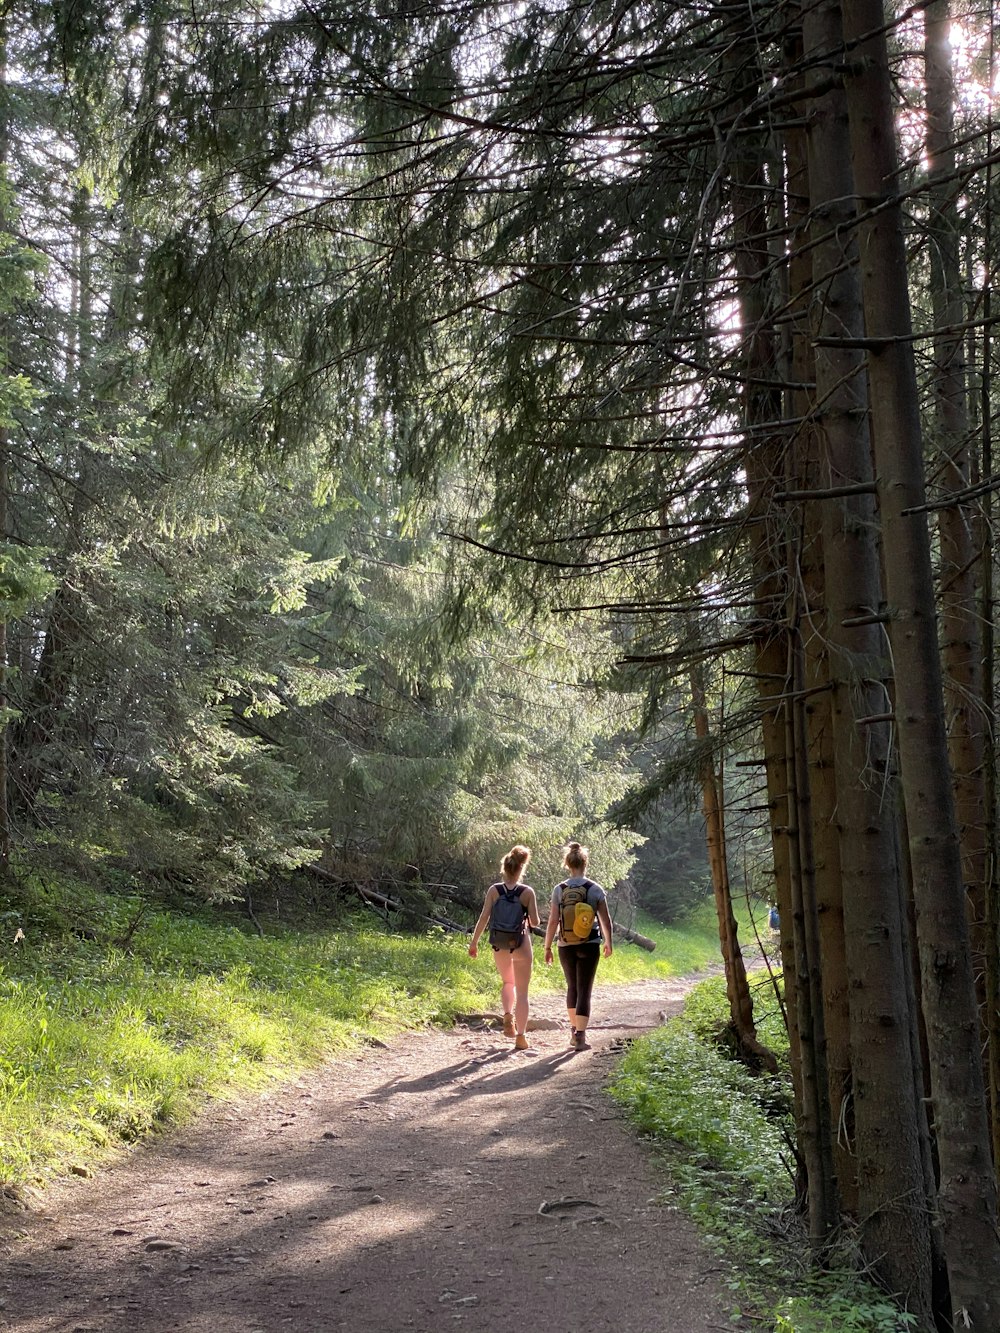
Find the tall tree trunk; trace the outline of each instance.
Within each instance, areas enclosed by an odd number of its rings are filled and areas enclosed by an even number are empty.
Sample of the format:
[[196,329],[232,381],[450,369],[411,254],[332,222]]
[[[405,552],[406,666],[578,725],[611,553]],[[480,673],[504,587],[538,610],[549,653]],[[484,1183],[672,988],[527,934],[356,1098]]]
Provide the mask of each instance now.
[[691,686],[695,734],[704,751],[700,767],[700,778],[708,857],[713,886],[732,1028],[740,1057],[749,1065],[762,1065],[773,1073],[777,1072],[777,1059],[758,1039],[753,1016],[753,1007],[732,904],[721,782],[715,767],[711,746],[711,735],[704,683],[703,669],[699,663],[691,669]]
[[898,165],[883,10],[880,0],[843,0],[843,27],[850,61],[845,78],[856,189],[862,213],[858,232],[868,356],[874,453],[884,542],[884,565],[895,676],[895,711],[912,869],[935,1127],[941,1174],[939,1197],[955,1326],[988,1329],[1000,1326],[1000,1240],[979,1047],[979,1028],[945,725],[928,529],[925,517],[921,424],[913,359],[902,213],[896,190]]
[[[9,635],[7,618],[3,615],[0,619],[0,872],[9,866],[12,844],[9,761],[10,746],[8,714],[9,702]],[[7,19],[5,13],[0,20],[0,156],[0,234],[8,231],[9,220],[2,200],[6,197],[10,139],[8,99]],[[10,541],[9,468],[9,431],[4,425],[0,430],[0,544]],[[0,333],[0,344],[6,346],[9,330],[5,326]],[[10,323],[5,316],[4,325]]]
[[[809,759],[816,903],[832,1139],[831,1150],[840,1206],[853,1216],[857,1214],[857,1184],[853,1143],[848,975],[844,941],[843,902],[830,688],[829,637],[826,630],[826,575],[819,501],[808,500],[788,511],[800,515],[803,532],[799,569],[807,611],[802,626],[805,733]],[[815,359],[810,326],[813,279],[811,250],[807,244],[809,219],[807,138],[804,127],[796,123],[785,132],[789,292],[787,302],[791,345],[788,369],[791,383],[788,416],[795,423],[787,458],[786,492],[808,492],[820,489],[819,433],[816,428],[814,395]],[[785,56],[790,69],[803,69],[801,29],[795,29]],[[804,91],[804,75],[798,75],[798,87]]]
[[[819,935],[817,917],[808,756],[802,702],[804,680],[799,611],[794,596],[790,606],[792,621],[789,642],[789,696],[785,706],[788,766],[788,819],[795,859],[792,883],[792,924],[802,1059],[803,1106],[800,1140],[808,1177],[808,1208],[810,1245],[817,1261],[824,1264],[839,1222],[840,1206],[833,1163],[832,1134]],[[789,546],[790,561],[797,560],[796,548]]]
[[[743,394],[743,422],[747,437],[746,468],[756,616],[756,669],[778,905],[781,916],[781,953],[800,1153],[800,1194],[810,1210],[812,1240],[816,1251],[824,1251],[838,1211],[829,1187],[833,1172],[824,1161],[817,1088],[825,1086],[825,1073],[816,1066],[825,1056],[825,1043],[814,1031],[812,998],[799,989],[809,978],[801,931],[803,861],[812,874],[812,854],[803,852],[795,796],[795,758],[789,749],[794,733],[788,723],[792,687],[789,672],[789,515],[774,498],[787,487],[788,456],[794,428],[779,425],[786,414],[775,321],[775,293],[767,277],[774,265],[767,238],[771,231],[767,202],[774,197],[774,182],[767,179],[767,134],[763,130],[731,136],[725,145],[725,155],[746,382]],[[759,63],[753,41],[745,38],[752,29],[752,16],[746,12],[746,32],[732,44],[726,64],[726,80],[733,93],[741,130],[760,83]]]
[[[12,825],[11,821],[9,756],[10,752],[8,714],[9,704],[9,640],[7,619],[0,620],[0,872],[9,866],[12,848]],[[9,494],[9,436],[6,427],[0,430],[0,542],[10,540],[9,525],[10,517]]]
[[[989,1020],[986,990],[986,814],[985,769],[986,721],[976,582],[979,567],[971,505],[955,502],[938,510],[940,564],[939,600],[949,746],[978,997],[986,1041],[987,1069],[998,1060],[996,1023]],[[945,491],[965,492],[971,481],[969,400],[967,394],[959,222],[953,123],[954,88],[949,0],[931,0],[924,12],[931,294],[934,318],[934,372],[935,442],[944,462],[942,479]]]
[[[1000,857],[1000,832],[998,822],[997,746],[989,745],[984,759],[985,781],[987,872],[984,888],[986,917],[985,946],[986,1010],[989,1029],[990,1070],[988,1087],[990,1102],[994,1166],[1000,1171],[1000,881],[997,862]],[[984,181],[985,206],[983,212],[984,249],[983,316],[980,396],[980,474],[983,479],[993,475],[992,402],[993,385],[992,362],[992,279],[994,264],[993,166],[987,165]],[[983,633],[983,672],[984,706],[987,717],[996,718],[995,683],[993,493],[989,488],[983,497],[978,539],[981,580],[979,610]],[[990,87],[995,76],[995,11],[991,11],[990,69]],[[992,123],[987,133],[986,158],[989,164],[993,153]]]
[[837,0],[822,0],[803,9],[803,38],[811,100],[808,136],[813,273],[816,394],[815,420],[823,442],[822,523],[826,591],[826,621],[833,692],[832,718],[846,956],[850,981],[851,1079],[860,1222],[864,1252],[888,1288],[904,1294],[908,1306],[926,1325],[931,1318],[929,1191],[921,1145],[920,1093],[912,1061],[912,1024],[901,875],[895,819],[896,797],[890,750],[888,664],[880,615],[882,596],[863,353],[839,341],[863,335],[846,107],[843,91],[829,86],[831,70],[843,57]]
[[[787,631],[784,614],[785,567],[775,568],[775,558],[784,550],[784,520],[773,496],[782,486],[784,440],[772,432],[766,441],[757,441],[748,451],[746,465],[755,600],[755,670],[774,880],[774,895],[781,921],[780,936],[782,996],[788,1032],[796,1125],[802,1123],[802,1066],[793,930],[793,865],[798,863],[797,850],[793,852],[788,816],[788,770],[787,739],[783,717],[790,686],[787,674]],[[799,1181],[799,1192],[804,1199],[808,1182]]]
[[[12,731],[9,760],[16,777],[17,798],[25,809],[32,810],[46,778],[60,769],[60,757],[56,752],[76,674],[84,612],[78,571],[73,565],[84,544],[83,523],[97,489],[91,478],[92,451],[82,442],[76,465],[78,484],[73,493],[62,556],[64,567],[63,580],[52,599],[33,678],[24,684],[22,714]],[[81,187],[76,193],[71,211],[73,230],[74,263],[70,289],[71,302],[66,340],[64,393],[76,403],[76,435],[79,442],[86,441],[89,424],[88,400],[93,378],[92,360],[95,341],[93,295],[91,215],[89,192]]]

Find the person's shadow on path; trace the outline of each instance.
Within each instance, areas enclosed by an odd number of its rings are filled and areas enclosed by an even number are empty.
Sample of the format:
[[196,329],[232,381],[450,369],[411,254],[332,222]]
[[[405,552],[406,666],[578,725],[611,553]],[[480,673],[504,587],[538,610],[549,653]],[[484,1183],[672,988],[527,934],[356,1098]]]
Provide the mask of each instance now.
[[[443,1090],[450,1087],[454,1096],[490,1094],[527,1087],[553,1075],[565,1064],[580,1054],[568,1049],[542,1057],[529,1051],[517,1052],[510,1048],[479,1057],[470,1057],[459,1062],[412,1079],[396,1078],[365,1095],[365,1101],[389,1103],[394,1097]],[[516,1068],[509,1067],[516,1059]]]

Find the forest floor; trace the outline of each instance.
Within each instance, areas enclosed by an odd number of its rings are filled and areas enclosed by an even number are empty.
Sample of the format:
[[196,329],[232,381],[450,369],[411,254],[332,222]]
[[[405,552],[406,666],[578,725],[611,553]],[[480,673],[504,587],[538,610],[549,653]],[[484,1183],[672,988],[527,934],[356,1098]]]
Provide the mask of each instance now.
[[602,987],[598,977],[590,1051],[569,1052],[560,996],[545,994],[533,1001],[530,1051],[517,1053],[495,1027],[471,1016],[466,1026],[405,1034],[237,1102],[215,1101],[191,1124],[138,1148],[98,1175],[50,1186],[36,1211],[6,1219],[0,1280],[0,1330],[21,1333],[163,1333],[168,1329],[212,1333],[404,1333],[487,1333],[502,1328],[542,1328],[554,1333],[700,1333],[733,1327],[716,1260],[681,1213],[655,1200],[665,1181],[647,1145],[640,1142],[604,1089],[624,1043],[679,1009],[689,984],[682,979]]

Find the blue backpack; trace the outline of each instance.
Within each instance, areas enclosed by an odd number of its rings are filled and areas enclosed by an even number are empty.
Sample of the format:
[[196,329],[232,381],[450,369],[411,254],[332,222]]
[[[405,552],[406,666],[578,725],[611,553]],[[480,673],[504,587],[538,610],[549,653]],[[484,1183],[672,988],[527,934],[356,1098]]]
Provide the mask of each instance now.
[[518,885],[509,890],[504,883],[498,883],[491,887],[497,888],[498,896],[491,910],[489,936],[491,946],[495,949],[506,949],[512,951],[518,948],[526,937],[527,913],[519,898],[526,885]]

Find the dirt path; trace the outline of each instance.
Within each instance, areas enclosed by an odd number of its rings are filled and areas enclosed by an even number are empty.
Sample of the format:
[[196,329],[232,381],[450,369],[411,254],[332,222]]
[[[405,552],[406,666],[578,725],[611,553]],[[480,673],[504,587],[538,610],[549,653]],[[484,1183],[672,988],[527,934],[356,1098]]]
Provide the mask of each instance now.
[[46,1197],[47,1214],[20,1221],[23,1235],[5,1244],[5,1271],[0,1280],[0,1329],[28,1333],[156,1333],[175,1329],[222,1333],[397,1333],[455,1329],[468,1333],[535,1327],[557,1333],[699,1333],[731,1326],[713,1261],[682,1216],[653,1202],[663,1180],[603,1089],[621,1042],[680,1006],[684,983],[649,982],[597,991],[591,1052],[569,1053],[556,996],[538,1001],[532,1052],[520,1053],[491,1029],[420,1033],[342,1060],[252,1100],[214,1105],[190,1127],[136,1151],[97,1178],[57,1187]]

